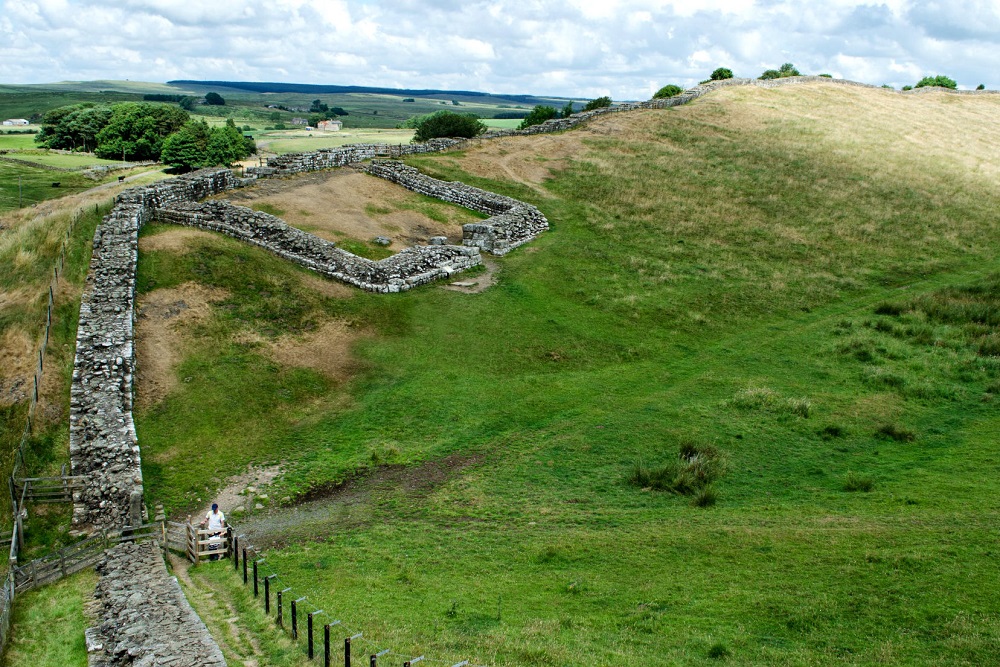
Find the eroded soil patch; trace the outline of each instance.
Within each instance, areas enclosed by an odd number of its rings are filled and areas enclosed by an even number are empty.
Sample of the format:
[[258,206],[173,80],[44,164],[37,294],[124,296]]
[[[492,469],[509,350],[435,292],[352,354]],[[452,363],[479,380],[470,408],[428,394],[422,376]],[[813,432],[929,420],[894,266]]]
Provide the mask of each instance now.
[[182,359],[188,343],[190,327],[207,319],[212,313],[211,304],[227,297],[226,290],[211,288],[195,283],[187,283],[178,287],[157,289],[141,297],[139,301],[136,331],[136,350],[139,361],[136,374],[137,402],[138,406],[148,406],[160,400],[176,387],[179,382],[174,369]]
[[293,507],[277,507],[237,519],[241,531],[249,536],[252,542],[260,548],[278,547],[296,541],[341,530],[368,525],[376,520],[376,511],[379,505],[393,499],[416,500],[427,496],[464,471],[483,462],[485,454],[464,452],[412,466],[390,465],[380,467],[368,475],[360,476],[338,485],[318,489],[308,496],[304,502]]

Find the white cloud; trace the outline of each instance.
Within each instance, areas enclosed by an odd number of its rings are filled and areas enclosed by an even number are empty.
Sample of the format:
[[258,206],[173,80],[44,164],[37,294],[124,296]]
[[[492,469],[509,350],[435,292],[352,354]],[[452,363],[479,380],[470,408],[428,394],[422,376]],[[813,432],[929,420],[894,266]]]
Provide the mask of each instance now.
[[614,99],[641,99],[668,82],[686,86],[705,78],[718,66],[730,67],[739,76],[753,76],[790,60],[805,72],[829,72],[874,83],[911,84],[925,74],[945,73],[971,88],[980,83],[1000,89],[995,59],[1000,33],[1000,0],[739,0],[567,0],[561,4],[540,0],[276,0],[210,4],[172,0],[0,0],[0,50],[3,84],[96,78],[163,81],[170,78],[263,80],[431,88],[485,89],[494,92],[547,94],[585,97],[609,93]]

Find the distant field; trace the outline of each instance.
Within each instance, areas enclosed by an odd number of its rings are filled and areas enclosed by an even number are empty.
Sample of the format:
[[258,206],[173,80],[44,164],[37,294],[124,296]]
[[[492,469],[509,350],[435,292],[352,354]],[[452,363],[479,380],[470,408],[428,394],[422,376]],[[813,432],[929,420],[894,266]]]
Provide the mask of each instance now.
[[19,150],[36,148],[38,146],[34,142],[34,135],[24,134],[0,134],[0,150],[21,149]]
[[491,128],[508,129],[516,129],[522,121],[521,119],[484,119],[482,122]]
[[92,154],[68,154],[46,151],[9,152],[5,157],[23,160],[60,168],[79,168],[93,166],[121,165],[120,161],[102,159],[96,157]]
[[[503,111],[528,110],[535,104],[549,104],[560,108],[568,100],[561,98],[539,97],[511,100],[496,96],[431,95],[424,97],[382,93],[338,93],[334,94],[284,93],[261,93],[218,87],[190,85],[172,86],[158,83],[98,81],[94,82],[71,82],[33,86],[0,86],[0,118],[39,117],[48,110],[61,106],[83,102],[107,104],[123,101],[141,101],[143,93],[203,95],[208,92],[219,92],[228,103],[223,106],[197,106],[196,114],[220,120],[231,117],[240,125],[272,125],[276,122],[290,124],[291,118],[307,116],[312,100],[318,99],[332,107],[342,107],[350,114],[343,118],[347,129],[372,128],[390,129],[413,116],[445,109],[458,112],[474,113],[485,119]],[[267,105],[283,106],[294,111],[267,108]]]
[[327,133],[319,132],[308,133],[303,131],[287,131],[266,133],[255,136],[259,150],[279,154],[307,151],[356,143],[408,144],[414,135],[413,130],[386,130],[372,129],[365,131],[348,131]]

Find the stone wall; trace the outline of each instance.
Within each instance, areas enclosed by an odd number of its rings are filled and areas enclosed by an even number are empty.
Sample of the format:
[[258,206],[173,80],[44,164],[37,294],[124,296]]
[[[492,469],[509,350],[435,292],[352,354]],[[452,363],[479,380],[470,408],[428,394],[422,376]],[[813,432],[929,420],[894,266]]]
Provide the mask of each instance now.
[[169,575],[164,565],[162,553],[154,541],[140,544],[123,543],[106,552],[105,560],[96,567],[99,579],[95,592],[95,610],[100,623],[86,632],[87,647],[90,667],[151,667],[165,665],[172,667],[226,667],[225,658],[204,624],[190,606],[175,578]]
[[401,292],[448,276],[481,263],[479,250],[462,246],[440,245],[411,247],[378,262],[360,257],[336,247],[335,243],[322,239],[291,226],[274,216],[221,201],[193,202],[155,210],[154,217],[159,221],[195,227],[220,233],[266,249],[284,258],[327,276],[369,291],[385,293]]
[[87,478],[84,487],[74,493],[73,525],[78,532],[93,527],[116,529],[141,523],[143,486],[139,451],[132,415],[132,404],[135,355],[133,342],[135,311],[135,283],[138,254],[138,231],[142,224],[152,218],[157,206],[206,196],[240,184],[230,170],[206,170],[192,175],[126,191],[117,198],[115,207],[97,228],[93,242],[93,252],[81,304],[71,389],[70,450],[72,473]]
[[496,255],[503,255],[515,248],[530,241],[549,228],[547,220],[536,207],[512,198],[496,194],[458,182],[445,182],[422,174],[414,168],[397,161],[385,160],[375,160],[367,168],[368,173],[396,183],[412,191],[456,204],[492,216],[483,222],[463,225],[463,245],[476,247]]

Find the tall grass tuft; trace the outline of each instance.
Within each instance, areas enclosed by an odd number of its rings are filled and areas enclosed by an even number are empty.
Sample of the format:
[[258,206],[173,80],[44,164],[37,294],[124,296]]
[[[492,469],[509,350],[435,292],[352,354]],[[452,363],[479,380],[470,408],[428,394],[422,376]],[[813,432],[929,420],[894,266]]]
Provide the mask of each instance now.
[[714,445],[685,441],[679,445],[677,457],[658,466],[647,467],[641,463],[635,464],[628,477],[629,484],[640,488],[673,493],[678,495],[693,496],[693,505],[703,507],[714,505],[719,495],[710,485],[724,474],[725,468],[724,456]]
[[875,486],[874,480],[870,476],[856,474],[852,471],[847,474],[843,486],[843,490],[849,492],[862,492],[867,493],[873,491]]
[[887,423],[879,426],[874,435],[878,438],[893,440],[899,442],[910,442],[916,440],[916,433],[909,429],[891,423]]
[[811,403],[807,398],[784,398],[775,390],[765,387],[750,387],[738,392],[733,398],[726,402],[730,406],[743,410],[755,410],[789,414],[805,418],[810,417]]

